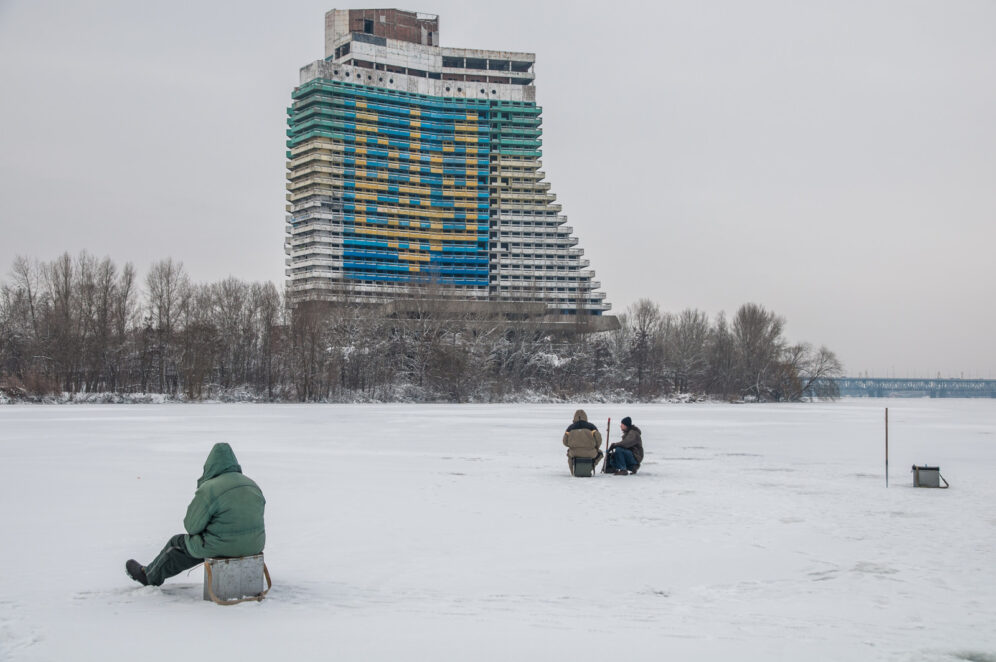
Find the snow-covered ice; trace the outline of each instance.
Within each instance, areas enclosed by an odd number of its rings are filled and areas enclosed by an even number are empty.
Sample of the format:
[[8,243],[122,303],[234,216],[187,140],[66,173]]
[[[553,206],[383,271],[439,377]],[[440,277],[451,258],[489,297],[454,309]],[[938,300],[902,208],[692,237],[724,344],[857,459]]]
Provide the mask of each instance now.
[[[636,477],[569,478],[560,438],[575,408],[570,405],[9,405],[0,407],[0,659],[11,660],[420,660],[996,660],[996,400],[846,400],[829,403],[782,405],[593,405],[585,409],[600,428],[628,414],[643,429],[647,458]],[[228,441],[267,497],[267,563],[275,584],[266,601],[223,608],[202,600],[200,568],[155,587],[140,587],[123,574],[126,558],[148,562],[171,534],[177,533],[207,452],[216,441]],[[912,489],[910,465],[939,464],[949,490]],[[890,407],[891,485],[884,487],[884,406]]]

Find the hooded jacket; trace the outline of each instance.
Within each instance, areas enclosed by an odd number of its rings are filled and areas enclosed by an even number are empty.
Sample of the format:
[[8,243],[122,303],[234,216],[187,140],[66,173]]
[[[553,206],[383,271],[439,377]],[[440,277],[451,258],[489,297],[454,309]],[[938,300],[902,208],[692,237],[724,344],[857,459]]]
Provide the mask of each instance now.
[[189,553],[197,558],[249,556],[262,552],[265,543],[264,516],[265,500],[260,489],[254,481],[243,474],[229,443],[216,443],[209,453],[193,499],[188,507],[184,521],[186,532],[185,542]]
[[602,438],[596,426],[588,422],[585,411],[579,409],[575,412],[572,424],[567,429],[563,438],[563,444],[568,447],[567,454],[569,458],[579,457],[584,458],[597,458],[601,457],[600,447]]
[[632,452],[638,465],[642,463],[644,456],[642,441],[641,430],[634,425],[628,427],[621,441],[614,444],[618,447],[625,448]]

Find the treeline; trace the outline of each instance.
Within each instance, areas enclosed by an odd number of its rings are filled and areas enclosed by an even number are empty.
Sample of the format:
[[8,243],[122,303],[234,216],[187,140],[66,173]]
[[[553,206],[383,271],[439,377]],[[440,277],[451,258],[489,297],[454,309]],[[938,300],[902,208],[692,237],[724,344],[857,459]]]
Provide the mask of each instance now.
[[287,308],[283,294],[271,283],[248,283],[232,278],[209,284],[193,284],[178,261],[160,260],[141,281],[131,263],[123,266],[84,253],[73,259],[68,253],[47,264],[18,257],[0,289],[0,388],[10,397],[37,397],[65,393],[157,393],[194,400],[235,395],[273,401],[514,401],[528,399],[582,399],[653,400],[677,393],[765,401],[787,401],[837,395],[831,378],[843,373],[839,362],[829,349],[789,343],[783,335],[784,320],[758,304],[744,304],[729,320],[721,313],[713,319],[697,309],[671,315],[649,300],[640,300],[620,316],[621,328],[612,332],[553,334],[531,321],[509,321],[458,307],[413,289],[402,314],[385,315],[382,309],[347,303]]

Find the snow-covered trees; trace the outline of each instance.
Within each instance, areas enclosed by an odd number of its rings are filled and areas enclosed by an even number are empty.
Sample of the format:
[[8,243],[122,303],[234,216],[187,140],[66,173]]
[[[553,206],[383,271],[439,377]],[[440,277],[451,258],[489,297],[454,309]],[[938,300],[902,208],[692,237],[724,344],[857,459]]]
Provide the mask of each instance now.
[[709,364],[707,350],[710,334],[710,326],[708,317],[704,312],[693,309],[685,309],[674,318],[664,342],[664,362],[669,368],[672,389],[679,392],[688,392],[693,385],[699,385],[702,391]]
[[620,316],[621,329],[615,332],[614,346],[626,348],[618,362],[625,374],[618,381],[637,398],[650,399],[676,392],[767,401],[798,400],[808,396],[836,397],[833,378],[843,375],[842,365],[833,353],[825,347],[815,350],[807,343],[790,345],[784,337],[784,319],[754,302],[745,304],[736,311],[731,324],[723,313],[719,313],[712,324],[704,312],[689,308],[675,315],[661,312],[656,303],[641,299]]
[[48,264],[17,258],[11,271],[11,282],[0,285],[0,376],[14,382],[13,388],[22,388],[31,392],[118,390],[121,386],[124,359],[121,349],[135,328],[135,273],[130,264],[120,270],[107,257],[100,261],[85,253],[74,259],[66,253]]
[[0,387],[13,394],[156,392],[195,400],[235,394],[267,400],[331,401],[358,400],[513,401],[525,398],[600,398],[652,400],[675,392],[763,400],[797,400],[809,395],[832,396],[842,366],[830,350],[785,340],[783,319],[758,304],[744,304],[729,321],[722,312],[711,321],[706,313],[691,308],[672,315],[650,300],[639,300],[620,316],[620,330],[591,334],[581,323],[568,334],[552,335],[532,321],[510,318],[486,306],[467,306],[443,299],[430,287],[413,289],[389,308],[356,305],[345,296],[288,310],[282,295],[272,283],[249,283],[233,278],[210,284],[192,284],[181,263],[168,259],[154,263],[141,291],[135,269],[82,253],[74,259],[66,253],[48,264],[17,258],[6,283],[0,283]]

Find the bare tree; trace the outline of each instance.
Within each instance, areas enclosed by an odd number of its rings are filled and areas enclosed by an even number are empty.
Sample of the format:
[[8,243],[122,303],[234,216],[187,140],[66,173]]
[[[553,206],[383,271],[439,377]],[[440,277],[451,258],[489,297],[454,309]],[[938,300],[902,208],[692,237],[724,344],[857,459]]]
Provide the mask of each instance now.
[[687,392],[691,389],[704,390],[705,386],[704,379],[708,367],[707,344],[709,339],[710,327],[708,316],[702,311],[687,308],[677,316],[665,337],[665,361],[669,368],[672,376],[674,389],[679,392]]
[[812,397],[834,398],[839,396],[839,391],[835,380],[843,374],[843,367],[834,353],[825,347],[815,350],[807,342],[786,347],[779,366],[778,377],[774,384],[774,395],[776,400],[797,401],[808,395]]
[[211,317],[221,343],[219,359],[219,382],[222,387],[242,386],[248,384],[251,357],[255,349],[255,332],[249,285],[234,278],[228,278],[209,287],[209,302]]
[[274,400],[274,393],[275,381],[280,378],[277,368],[280,345],[280,330],[284,323],[283,311],[284,305],[279,292],[272,283],[254,284],[252,291],[253,306],[257,313],[256,320],[260,342],[259,349],[259,373],[262,378],[262,384],[266,391],[267,399]]
[[15,259],[12,269],[12,273],[14,281],[14,287],[21,292],[30,324],[31,331],[35,342],[40,339],[39,316],[39,299],[42,287],[42,270],[37,261],[30,261],[25,257],[19,256]]
[[762,400],[769,396],[770,380],[778,363],[784,344],[782,337],[783,319],[758,304],[746,303],[739,308],[734,318],[732,330],[737,360],[737,376],[742,395],[750,395]]
[[138,312],[136,275],[134,267],[131,263],[126,263],[122,269],[115,286],[110,315],[111,340],[107,358],[110,390],[115,391],[124,386],[123,381],[130,377],[134,379],[140,366],[137,361],[132,361],[129,367],[129,359],[132,355],[132,337],[138,324]]
[[49,300],[44,284],[43,269],[37,261],[18,256],[15,260],[11,271],[12,283],[9,287],[6,283],[0,291],[2,334],[0,338],[0,369],[7,374],[17,388],[24,388],[27,392],[38,393],[48,392],[53,379],[51,358],[47,356],[46,320]]
[[736,373],[737,361],[734,337],[726,320],[725,313],[720,311],[710,332],[707,344],[707,365],[705,387],[705,392],[716,395],[727,397],[737,390],[736,381]]
[[43,268],[47,286],[52,303],[47,322],[51,341],[46,353],[51,357],[54,374],[62,391],[71,390],[70,378],[71,368],[69,364],[77,354],[79,348],[74,346],[71,337],[72,320],[73,270],[72,260],[67,252]]
[[81,259],[82,303],[82,315],[90,329],[89,334],[89,349],[85,356],[85,365],[84,384],[87,391],[107,391],[111,380],[108,370],[113,331],[113,309],[117,284],[117,267],[106,257],[99,262]]
[[174,262],[171,257],[154,263],[146,279],[150,325],[155,338],[154,350],[157,361],[157,372],[159,391],[165,393],[176,393],[177,358],[172,355],[174,336],[184,300],[189,294],[190,286],[189,279],[184,272],[182,262]]
[[630,371],[636,375],[636,394],[642,398],[651,397],[658,393],[659,383],[662,372],[664,318],[658,305],[649,299],[640,299],[630,307],[625,317],[629,349],[628,364]]
[[199,399],[203,397],[205,387],[209,386],[218,367],[223,360],[219,358],[222,352],[223,341],[220,336],[214,317],[214,294],[212,285],[197,285],[190,287],[178,303],[178,313],[175,323],[175,332],[171,351],[177,355],[176,367],[179,385],[190,399]]
[[321,359],[327,354],[325,323],[328,307],[316,302],[301,302],[293,310],[291,325],[292,351],[290,363],[290,369],[297,398],[302,402],[320,399],[322,395]]
[[403,369],[416,387],[432,389],[436,384],[431,371],[433,359],[442,353],[440,346],[444,340],[447,324],[448,305],[438,284],[433,282],[428,282],[413,285],[407,289],[396,313],[401,353],[400,358]]

